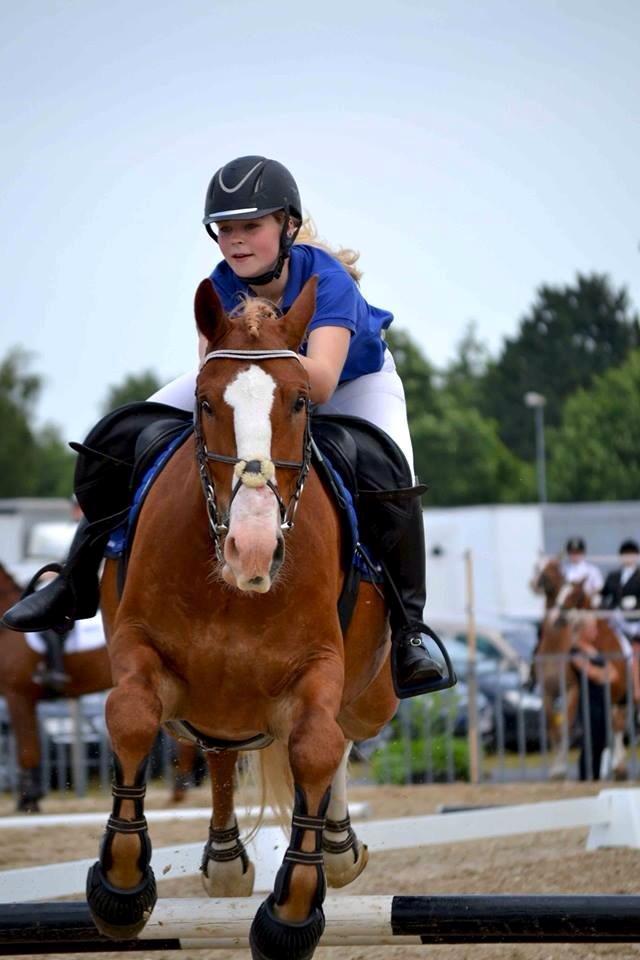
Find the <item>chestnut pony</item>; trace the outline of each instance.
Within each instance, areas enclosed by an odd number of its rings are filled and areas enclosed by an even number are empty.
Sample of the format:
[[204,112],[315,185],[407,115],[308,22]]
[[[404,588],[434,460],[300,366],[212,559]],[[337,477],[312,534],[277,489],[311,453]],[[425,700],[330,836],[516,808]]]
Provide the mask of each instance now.
[[[40,768],[41,752],[36,712],[37,704],[46,696],[43,688],[32,680],[41,657],[27,643],[24,635],[4,628],[0,624],[0,694],[5,698],[16,743],[19,772],[17,799],[18,812],[38,812],[42,791]],[[69,679],[63,694],[72,698],[108,689],[111,685],[111,670],[106,646],[66,655],[64,663]],[[4,611],[20,598],[22,590],[0,563],[0,610]]]
[[342,886],[358,876],[366,862],[366,850],[350,828],[346,800],[345,767],[351,740],[375,736],[397,708],[389,666],[389,633],[385,603],[376,587],[363,582],[350,626],[343,637],[336,607],[345,573],[341,566],[341,532],[336,508],[311,462],[308,377],[297,355],[315,308],[315,281],[312,277],[284,318],[263,301],[248,301],[231,316],[225,313],[209,279],[200,284],[195,299],[196,323],[209,344],[197,379],[195,431],[175,452],[147,496],[140,515],[122,597],[118,601],[115,568],[109,563],[103,576],[102,599],[115,687],[107,701],[107,720],[115,757],[114,806],[98,860],[88,875],[88,900],[98,927],[112,937],[135,936],[147,921],[156,899],[143,806],[145,761],[161,723],[182,722],[219,745],[207,755],[212,784],[212,820],[203,863],[203,879],[210,896],[250,895],[254,870],[239,839],[233,805],[233,774],[239,747],[273,738],[287,762],[286,777],[295,787],[290,843],[272,893],[259,909],[250,932],[254,958],[311,957],[322,932],[325,881]]
[[[40,813],[40,802],[46,789],[41,780],[41,747],[36,712],[38,703],[48,696],[42,686],[34,682],[33,678],[41,656],[28,645],[24,635],[5,628],[0,623],[0,693],[5,699],[16,744],[17,763],[19,768],[16,801],[17,811],[23,813]],[[65,654],[64,667],[69,679],[62,693],[63,698],[74,698],[106,690],[112,686],[110,661],[107,649],[104,645],[94,649]],[[185,743],[180,743],[177,748],[175,776],[171,798],[171,802],[181,802],[185,799],[195,758],[195,749]],[[4,611],[21,597],[22,589],[0,562],[0,610]]]
[[[556,780],[566,777],[569,735],[577,716],[580,691],[580,679],[570,662],[570,653],[580,631],[593,631],[592,643],[610,664],[611,678],[612,729],[614,734],[613,755],[613,771],[616,779],[623,779],[627,776],[626,751],[624,745],[625,713],[624,704],[628,689],[625,655],[616,632],[606,618],[588,616],[592,602],[582,582],[572,583],[565,582],[560,561],[554,558],[546,562],[534,582],[534,589],[545,594],[545,613],[540,642],[535,653],[535,670],[540,683],[547,727],[553,759],[549,775]],[[566,716],[558,712],[555,705],[559,698],[566,707]]]

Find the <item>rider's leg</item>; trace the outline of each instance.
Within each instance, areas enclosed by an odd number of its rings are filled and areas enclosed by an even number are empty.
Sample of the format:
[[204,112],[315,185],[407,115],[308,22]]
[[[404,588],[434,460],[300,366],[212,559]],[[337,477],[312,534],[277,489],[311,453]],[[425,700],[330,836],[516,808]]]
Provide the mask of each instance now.
[[[391,597],[392,669],[396,693],[401,697],[411,696],[431,688],[446,676],[443,667],[428,654],[425,627],[422,621],[426,592],[426,565],[424,532],[420,499],[406,500],[401,507],[379,503],[372,518],[375,528],[376,544],[382,544],[385,566],[400,596],[401,604]],[[413,454],[407,418],[404,390],[391,355],[387,350],[383,367],[378,373],[363,376],[338,387],[330,401],[318,408],[318,413],[338,413],[360,417],[383,429],[400,447],[406,458],[413,477]]]
[[64,664],[64,645],[68,632],[61,632],[54,630],[41,631],[41,636],[46,645],[44,662],[40,663],[33,678],[36,683],[57,693],[62,693],[65,685],[70,679],[69,675],[65,673]]
[[192,412],[194,408],[195,388],[197,372],[193,370],[180,376],[161,388],[148,398],[148,402],[154,402],[161,403],[182,410]]
[[2,617],[2,623],[8,628],[21,632],[38,632],[49,629],[68,631],[76,620],[94,616],[98,607],[99,597],[98,571],[103,555],[106,538],[104,534],[97,537],[91,534],[88,522],[83,518],[78,525],[66,560],[62,566],[59,575],[41,589],[37,590],[37,575],[27,589],[23,598],[11,607]]

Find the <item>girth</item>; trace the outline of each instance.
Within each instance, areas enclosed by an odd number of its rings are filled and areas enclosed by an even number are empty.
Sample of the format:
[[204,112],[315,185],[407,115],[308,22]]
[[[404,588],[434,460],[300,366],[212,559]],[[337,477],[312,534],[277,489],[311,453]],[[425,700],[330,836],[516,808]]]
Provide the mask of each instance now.
[[186,720],[169,720],[162,725],[177,739],[196,744],[203,752],[219,753],[231,750],[241,751],[246,750],[258,750],[269,746],[275,738],[268,733],[258,734],[252,737],[238,741],[212,737],[199,731]]

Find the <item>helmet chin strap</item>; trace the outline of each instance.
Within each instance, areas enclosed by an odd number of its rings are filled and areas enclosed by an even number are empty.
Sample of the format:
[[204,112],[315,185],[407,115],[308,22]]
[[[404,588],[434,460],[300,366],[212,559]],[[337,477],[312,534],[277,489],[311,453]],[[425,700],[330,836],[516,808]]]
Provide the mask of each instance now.
[[[299,222],[293,233],[287,236],[290,220],[290,212],[288,204],[284,208],[285,216],[283,222],[279,240],[279,255],[273,267],[268,271],[254,277],[238,277],[250,286],[261,286],[266,285],[280,277],[301,226]],[[218,237],[208,223],[205,228],[211,237],[218,243]]]
[[258,276],[248,278],[244,277],[240,278],[250,286],[262,286],[268,284],[273,280],[277,280],[281,276],[285,262],[289,255],[289,250],[285,251],[281,250],[274,266],[272,269]]

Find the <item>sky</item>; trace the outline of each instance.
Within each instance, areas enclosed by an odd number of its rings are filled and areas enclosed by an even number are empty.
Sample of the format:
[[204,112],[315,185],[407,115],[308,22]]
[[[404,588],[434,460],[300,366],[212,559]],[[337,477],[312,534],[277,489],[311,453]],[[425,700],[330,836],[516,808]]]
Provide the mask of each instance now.
[[217,168],[237,155],[260,154],[279,159],[294,173],[306,208],[327,241],[359,249],[363,293],[371,303],[391,310],[436,366],[448,363],[471,320],[494,356],[528,310],[541,283],[568,284],[580,273],[605,272],[640,305],[640,4],[635,0],[414,0],[303,3],[254,0],[25,0],[0,5],[0,216],[0,359],[17,344],[33,352],[31,368],[45,377],[36,423],[55,422],[66,439],[80,439],[97,417],[109,386],[147,368],[167,381],[196,365],[193,292],[220,257],[201,224],[206,185]]

